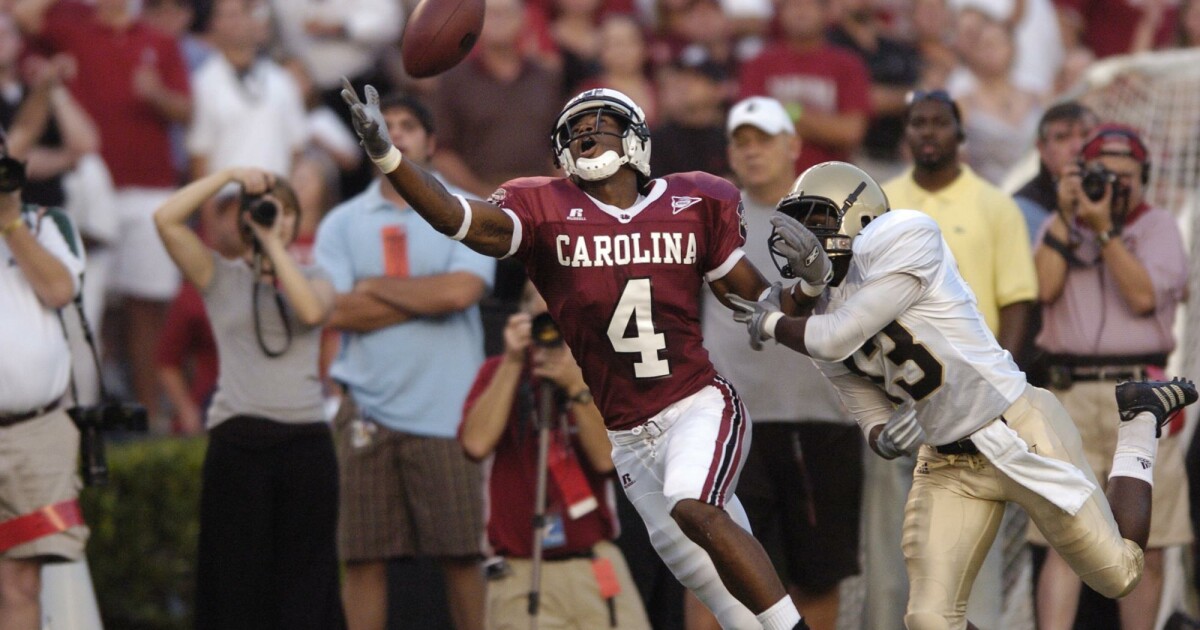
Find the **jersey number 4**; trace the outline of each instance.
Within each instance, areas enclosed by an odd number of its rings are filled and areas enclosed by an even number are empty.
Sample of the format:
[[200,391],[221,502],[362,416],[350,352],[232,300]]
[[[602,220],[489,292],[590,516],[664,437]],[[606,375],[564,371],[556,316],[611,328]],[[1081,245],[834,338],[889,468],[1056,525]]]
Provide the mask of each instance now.
[[[903,390],[915,401],[920,401],[935,392],[944,383],[944,366],[924,345],[916,341],[910,331],[894,320],[879,333],[891,341],[892,348],[885,353],[885,358],[899,369],[911,361],[921,372],[921,376],[912,382],[904,378],[896,378],[892,383]],[[866,365],[874,363],[880,348],[873,337],[864,343],[861,350],[866,357]],[[868,378],[877,383],[884,384],[884,378],[869,374],[857,365],[853,355],[843,362],[852,372]],[[902,402],[889,395],[897,403]]]
[[[669,361],[660,358],[658,353],[666,348],[665,334],[655,331],[651,314],[652,301],[651,296],[651,283],[649,278],[635,278],[627,281],[609,324],[607,333],[615,351],[619,353],[636,353],[640,357],[634,364],[636,378],[652,378],[670,375]],[[634,336],[627,336],[631,319],[633,322]]]

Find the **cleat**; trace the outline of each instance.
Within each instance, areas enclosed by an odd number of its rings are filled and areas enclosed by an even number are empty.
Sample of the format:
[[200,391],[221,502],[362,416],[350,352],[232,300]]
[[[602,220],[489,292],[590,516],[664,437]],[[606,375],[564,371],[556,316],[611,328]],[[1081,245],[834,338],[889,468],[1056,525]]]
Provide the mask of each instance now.
[[1181,377],[1176,377],[1169,381],[1130,381],[1119,383],[1116,387],[1116,397],[1121,421],[1130,421],[1142,412],[1150,412],[1156,418],[1156,436],[1161,437],[1161,428],[1169,422],[1176,412],[1197,401],[1199,396],[1194,383]]

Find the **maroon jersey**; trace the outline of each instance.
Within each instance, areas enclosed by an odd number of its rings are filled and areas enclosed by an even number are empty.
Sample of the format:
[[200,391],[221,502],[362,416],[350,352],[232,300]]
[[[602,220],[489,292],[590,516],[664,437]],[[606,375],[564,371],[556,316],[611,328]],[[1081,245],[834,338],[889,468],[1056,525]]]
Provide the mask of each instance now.
[[490,200],[514,215],[513,255],[522,261],[565,336],[610,430],[624,430],[638,425],[669,405],[711,384],[716,373],[702,344],[700,321],[700,293],[703,280],[723,277],[741,257],[744,240],[739,192],[728,181],[699,172],[673,175],[651,181],[644,199],[624,210],[595,201],[567,178],[521,178],[504,184]]

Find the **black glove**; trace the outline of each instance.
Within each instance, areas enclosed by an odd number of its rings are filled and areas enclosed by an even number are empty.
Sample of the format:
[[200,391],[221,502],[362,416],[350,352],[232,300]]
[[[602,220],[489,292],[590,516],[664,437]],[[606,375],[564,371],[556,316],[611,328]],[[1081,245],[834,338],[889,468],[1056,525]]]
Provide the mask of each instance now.
[[768,317],[776,313],[781,314],[781,296],[782,288],[780,283],[773,283],[764,297],[758,301],[747,300],[737,295],[731,294],[727,296],[734,309],[733,317],[737,322],[746,324],[749,331],[751,348],[757,351],[762,349],[764,340],[774,338],[766,333],[765,326]]
[[360,101],[348,79],[343,77],[343,88],[340,95],[350,108],[352,125],[369,157],[376,160],[385,157],[390,151],[393,145],[387,132],[387,127],[379,106],[380,100],[377,90],[372,85],[366,85],[364,91],[366,103]]
[[777,212],[771,216],[770,221],[781,240],[775,242],[775,250],[787,259],[791,274],[813,287],[824,287],[832,278],[833,271],[831,263],[818,238],[804,225],[790,216]]

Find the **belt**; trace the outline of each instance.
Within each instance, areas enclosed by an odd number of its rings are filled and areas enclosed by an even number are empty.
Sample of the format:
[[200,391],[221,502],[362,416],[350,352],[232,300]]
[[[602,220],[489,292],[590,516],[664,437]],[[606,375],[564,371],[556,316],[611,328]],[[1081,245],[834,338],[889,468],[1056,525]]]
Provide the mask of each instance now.
[[943,445],[938,446],[934,446],[935,451],[942,455],[972,455],[979,454],[979,450],[969,438],[965,438],[958,441]]
[[1073,381],[1140,381],[1146,379],[1146,365],[1102,365],[1100,366],[1083,366],[1070,368],[1070,376]]
[[0,428],[7,428],[25,421],[36,418],[51,412],[58,408],[60,401],[56,400],[42,407],[23,412],[11,414],[4,414],[0,415]]

